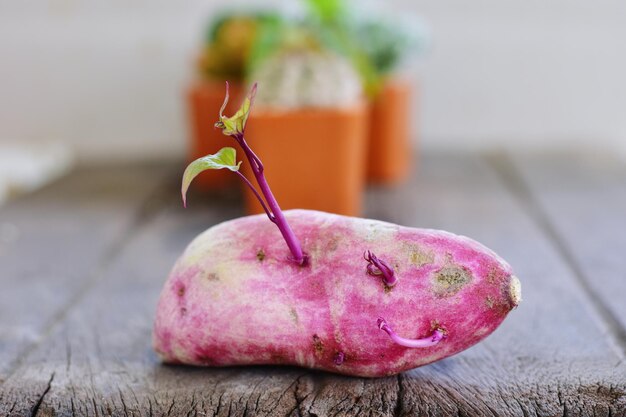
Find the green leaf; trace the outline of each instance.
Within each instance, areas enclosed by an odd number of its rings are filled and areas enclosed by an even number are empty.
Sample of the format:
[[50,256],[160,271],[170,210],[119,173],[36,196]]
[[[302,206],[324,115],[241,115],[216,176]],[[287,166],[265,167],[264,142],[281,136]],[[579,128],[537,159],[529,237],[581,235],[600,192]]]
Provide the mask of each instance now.
[[236,152],[234,148],[230,147],[221,148],[216,154],[206,156],[198,159],[190,163],[185,170],[182,181],[181,192],[184,205],[186,208],[186,194],[189,187],[194,178],[202,172],[211,169],[228,169],[234,172],[239,170],[241,162],[237,163],[236,160]]
[[228,136],[241,135],[244,133],[245,127],[256,92],[257,88],[256,82],[253,86],[250,92],[243,102],[240,108],[233,116],[229,117],[223,115],[223,111],[228,103],[229,95],[229,86],[226,82],[226,91],[225,100],[220,111],[220,120],[214,125],[218,128],[222,129],[223,134]]
[[343,13],[344,13],[345,7],[344,1],[340,0],[307,0],[309,6],[313,13],[315,13],[320,20],[325,22],[336,21],[341,18]]
[[252,44],[246,65],[247,74],[252,74],[258,66],[275,53],[280,50],[288,36],[288,33],[292,26],[289,23],[279,19],[267,19],[262,21],[258,25],[256,37]]

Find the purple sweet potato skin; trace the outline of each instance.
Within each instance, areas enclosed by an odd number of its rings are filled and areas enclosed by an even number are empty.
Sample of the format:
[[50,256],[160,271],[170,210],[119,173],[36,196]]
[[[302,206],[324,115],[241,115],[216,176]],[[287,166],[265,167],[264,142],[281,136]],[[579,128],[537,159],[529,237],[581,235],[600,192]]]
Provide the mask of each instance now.
[[[241,218],[212,227],[194,240],[175,265],[162,291],[158,305],[153,336],[154,348],[165,362],[213,366],[260,364],[296,365],[345,374],[371,377],[391,375],[447,357],[470,347],[492,333],[519,301],[519,284],[509,265],[485,247],[468,238],[440,231],[409,228],[382,222],[303,210],[285,211],[286,217],[310,258],[310,264],[303,268],[288,260],[290,254],[277,228],[262,215]],[[427,337],[436,326],[445,329],[447,337],[435,346],[419,349],[397,346],[377,325],[377,317],[383,317],[400,336],[411,338]],[[367,274],[364,250],[370,250],[394,268],[398,281],[392,288],[386,288],[381,278]],[[334,360],[341,351],[345,357],[338,365]]]

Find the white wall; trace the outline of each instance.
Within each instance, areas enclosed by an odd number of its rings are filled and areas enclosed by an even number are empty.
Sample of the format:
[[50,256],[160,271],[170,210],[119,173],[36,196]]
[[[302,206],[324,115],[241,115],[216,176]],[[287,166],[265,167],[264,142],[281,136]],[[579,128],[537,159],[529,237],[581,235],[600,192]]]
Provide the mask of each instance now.
[[[436,146],[455,147],[461,146],[474,147],[508,146],[529,148],[575,146],[614,148],[626,151],[626,2],[619,0],[471,0],[419,2],[419,9],[432,25],[433,48],[422,69],[424,91],[422,120],[425,144]],[[403,7],[411,7],[414,2],[404,0]]]
[[[423,147],[449,148],[538,147],[583,146],[626,151],[626,2],[619,0],[464,0],[438,1],[384,0],[389,4],[417,13],[431,24],[433,43],[429,54],[408,74],[423,85],[418,126]],[[192,75],[192,60],[208,14],[224,2],[209,1],[133,0],[82,1],[74,0],[20,1],[0,0],[0,141],[65,141],[73,145],[82,161],[116,158],[158,157],[183,153],[186,128],[182,91]]]

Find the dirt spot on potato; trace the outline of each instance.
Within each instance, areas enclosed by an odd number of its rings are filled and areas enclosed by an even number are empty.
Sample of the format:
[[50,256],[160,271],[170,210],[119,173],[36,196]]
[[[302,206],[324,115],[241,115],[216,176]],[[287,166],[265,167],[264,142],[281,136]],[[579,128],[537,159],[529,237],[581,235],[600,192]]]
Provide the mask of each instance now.
[[445,266],[435,273],[433,280],[433,292],[439,297],[448,297],[457,293],[466,285],[471,281],[472,277],[470,271],[464,267],[453,265],[455,266]]
[[199,364],[210,366],[215,364],[214,360],[210,357],[206,355],[198,355],[196,358],[197,362],[201,363]]
[[409,258],[409,262],[417,267],[421,267],[427,264],[432,264],[434,261],[434,254],[431,250],[427,252],[417,249],[410,251]]
[[258,261],[262,262],[265,258],[265,253],[263,249],[259,249],[257,252],[256,256],[258,260]]
[[284,364],[289,363],[289,359],[288,355],[281,353],[272,353],[270,356],[271,363],[276,364]]
[[299,317],[295,308],[291,307],[289,311],[289,313],[291,317],[295,324],[298,324],[299,322]]
[[179,297],[183,297],[185,294],[185,290],[186,292],[185,286],[181,284],[178,288],[177,290],[177,294]]
[[333,235],[328,241],[326,245],[326,250],[329,252],[333,252],[337,250],[341,236],[337,235]]
[[317,334],[313,334],[313,346],[316,356],[322,356],[324,352],[324,347],[323,343]]
[[207,279],[210,281],[219,281],[220,279],[218,274],[216,273],[211,273],[207,274]]
[[180,309],[181,316],[185,316],[187,313],[187,308],[184,307]]
[[489,309],[493,309],[495,304],[493,297],[489,296],[487,296],[485,300],[485,304]]

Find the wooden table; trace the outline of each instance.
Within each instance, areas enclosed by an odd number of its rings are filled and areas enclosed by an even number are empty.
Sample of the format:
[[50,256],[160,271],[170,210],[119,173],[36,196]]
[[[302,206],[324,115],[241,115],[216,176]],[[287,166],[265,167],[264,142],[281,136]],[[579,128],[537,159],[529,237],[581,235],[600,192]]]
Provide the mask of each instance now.
[[440,228],[471,236],[497,251],[512,264],[523,285],[523,303],[489,339],[452,358],[390,378],[366,379],[343,377],[298,368],[250,367],[215,369],[160,365],[151,348],[151,329],[156,300],[167,273],[187,243],[204,228],[242,214],[238,194],[212,195],[192,194],[190,208],[183,211],[179,199],[178,184],[181,166],[173,164],[79,170],[44,189],[0,207],[0,415],[171,415],[292,415],[315,416],[345,415],[504,416],[626,416],[626,165],[606,156],[554,155],[549,156],[428,154],[421,159],[420,168],[409,183],[397,188],[370,188],[366,198],[366,216],[412,226]]

